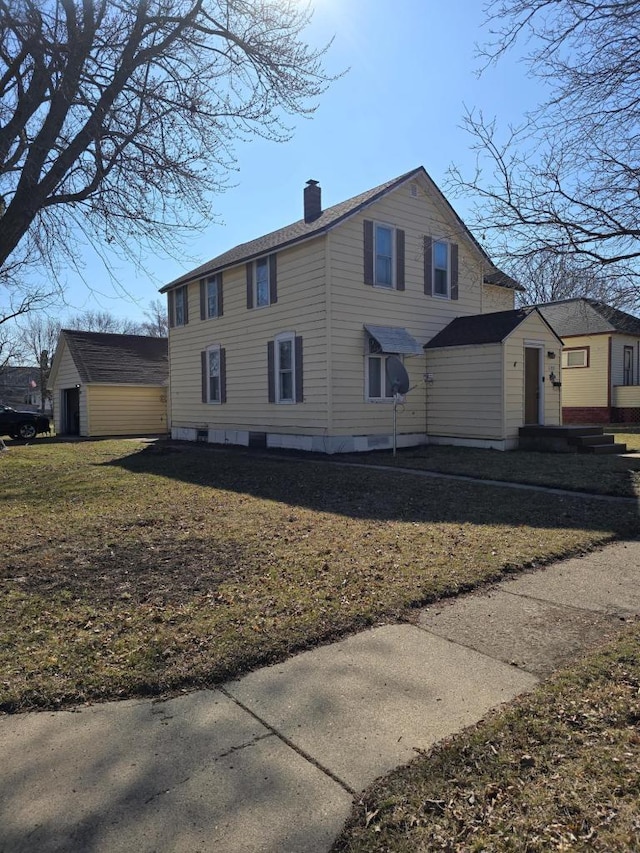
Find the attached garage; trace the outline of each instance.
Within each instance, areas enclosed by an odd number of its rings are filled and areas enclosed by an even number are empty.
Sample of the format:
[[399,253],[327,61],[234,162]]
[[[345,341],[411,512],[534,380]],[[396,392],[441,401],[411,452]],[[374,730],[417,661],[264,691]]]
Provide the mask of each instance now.
[[53,392],[54,423],[57,434],[92,437],[105,436],[162,434],[167,432],[168,352],[167,338],[63,330],[60,335],[49,381],[49,389]]
[[425,345],[427,389],[427,433],[429,443],[462,445],[508,450],[518,446],[518,429],[525,425],[560,425],[562,421],[561,385],[560,381],[562,342],[536,309],[522,309],[457,318]]

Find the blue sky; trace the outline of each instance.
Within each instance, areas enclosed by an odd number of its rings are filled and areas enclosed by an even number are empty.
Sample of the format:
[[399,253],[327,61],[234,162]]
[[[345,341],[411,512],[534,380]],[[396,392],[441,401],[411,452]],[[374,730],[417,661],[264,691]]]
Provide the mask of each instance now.
[[[287,143],[269,143],[257,138],[237,146],[238,171],[232,175],[230,189],[214,198],[214,209],[220,219],[192,237],[182,259],[147,257],[142,270],[115,257],[111,267],[121,287],[115,287],[102,262],[87,251],[84,279],[70,273],[66,280],[68,309],[60,314],[96,307],[137,320],[163,284],[233,246],[299,219],[302,215],[302,191],[310,177],[321,182],[323,206],[328,207],[422,164],[441,187],[451,162],[471,171],[474,161],[470,138],[461,127],[464,106],[482,109],[486,116],[497,116],[501,126],[518,123],[527,107],[533,107],[541,97],[537,82],[529,80],[516,54],[508,57],[478,78],[474,44],[485,39],[481,0],[311,0],[316,12],[307,39],[316,47],[336,36],[325,63],[328,72],[349,71],[328,88],[311,119],[296,119],[294,137]],[[453,205],[465,219],[466,200],[456,199]]]

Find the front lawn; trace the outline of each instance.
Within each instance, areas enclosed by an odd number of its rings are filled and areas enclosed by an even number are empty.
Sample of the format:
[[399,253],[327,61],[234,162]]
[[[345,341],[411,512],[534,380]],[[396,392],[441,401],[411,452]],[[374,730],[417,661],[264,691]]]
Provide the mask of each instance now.
[[599,851],[603,853],[629,853],[640,850],[640,627],[637,623],[619,639],[548,682],[477,725],[436,746],[432,751],[376,783],[355,808],[344,832],[333,848],[334,853],[383,853],[503,851]]
[[638,533],[635,506],[523,492],[303,461],[285,461],[194,446],[146,445],[126,440],[76,443],[37,442],[1,453],[0,602],[0,709],[11,710],[59,706],[81,701],[157,693],[214,684],[249,669],[379,621],[403,618],[406,608],[498,578],[502,573],[580,550],[621,535]]
[[[442,473],[471,476],[481,479],[489,479],[555,487],[571,490],[640,498],[640,453],[635,457],[611,455],[544,453],[529,451],[511,451],[507,452],[450,446],[429,445],[421,448],[399,450],[395,458],[388,451],[365,454],[355,454],[344,458],[353,462],[421,469]],[[640,433],[616,432],[615,442],[626,443],[629,451],[640,451]]]

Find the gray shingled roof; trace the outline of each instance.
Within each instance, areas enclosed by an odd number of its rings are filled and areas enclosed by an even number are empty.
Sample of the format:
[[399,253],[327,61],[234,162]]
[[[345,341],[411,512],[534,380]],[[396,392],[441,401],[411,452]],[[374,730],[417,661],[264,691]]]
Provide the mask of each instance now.
[[484,274],[484,283],[508,288],[524,292],[525,288],[512,278],[502,271],[495,267],[493,270]]
[[160,293],[164,293],[172,288],[218,272],[225,269],[253,259],[265,254],[325,233],[344,219],[356,213],[405,182],[421,174],[427,177],[464,230],[486,260],[491,269],[485,278],[493,277],[494,281],[486,282],[506,287],[522,290],[519,284],[495,267],[482,247],[471,233],[429,176],[424,168],[421,166],[398,177],[322,211],[321,216],[309,223],[303,219],[251,241],[240,244],[177,278],[160,289]]
[[576,298],[535,306],[560,337],[618,332],[619,333],[640,336],[640,319],[597,300],[586,298]]
[[425,345],[424,349],[430,349],[469,345],[475,345],[501,342],[516,328],[525,320],[534,309],[516,309],[514,310],[461,317],[455,319]]
[[382,353],[415,355],[423,353],[420,345],[412,335],[403,327],[383,326],[364,324],[364,327],[368,334],[376,340],[380,346]]
[[88,332],[72,330],[62,330],[61,335],[67,343],[75,365],[83,382],[88,383],[151,385],[164,386],[168,381],[168,339],[147,336]]

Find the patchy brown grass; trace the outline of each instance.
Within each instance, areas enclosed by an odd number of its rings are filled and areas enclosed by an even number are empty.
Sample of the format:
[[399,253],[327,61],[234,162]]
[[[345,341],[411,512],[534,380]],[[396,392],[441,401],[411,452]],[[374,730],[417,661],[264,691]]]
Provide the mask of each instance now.
[[333,849],[334,853],[409,853],[417,850],[465,853],[484,851],[592,851],[629,853],[640,849],[640,625],[636,624],[610,646],[551,679],[534,693],[516,700],[505,710],[435,747],[432,751],[375,784],[362,799]]
[[505,572],[565,555],[639,529],[634,506],[562,498],[358,469],[345,469],[327,464],[277,460],[192,446],[148,448],[130,441],[71,443],[35,442],[0,455],[0,551],[0,708],[8,710],[49,707],[90,700],[165,692],[211,684],[378,621],[402,618],[407,608],[493,580]]
[[[353,455],[344,458],[354,462],[419,469],[478,478],[546,486],[593,493],[630,497],[640,497],[640,452],[636,458],[627,456],[548,453],[517,451],[506,452],[449,446],[430,445],[422,448],[399,450],[395,458],[387,451]],[[626,443],[629,451],[640,451],[640,433],[616,431],[616,442]]]

